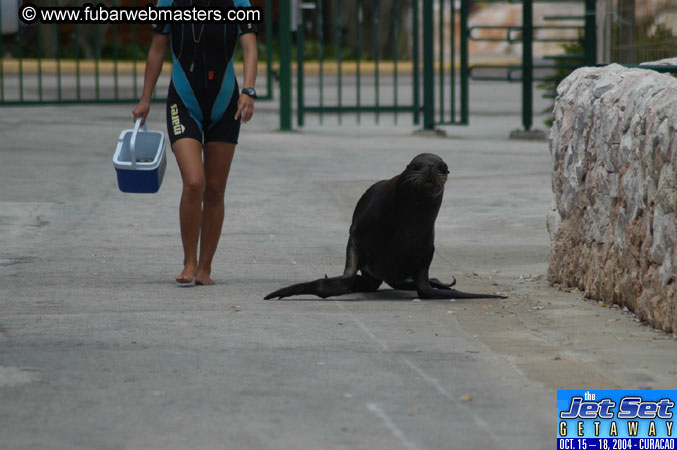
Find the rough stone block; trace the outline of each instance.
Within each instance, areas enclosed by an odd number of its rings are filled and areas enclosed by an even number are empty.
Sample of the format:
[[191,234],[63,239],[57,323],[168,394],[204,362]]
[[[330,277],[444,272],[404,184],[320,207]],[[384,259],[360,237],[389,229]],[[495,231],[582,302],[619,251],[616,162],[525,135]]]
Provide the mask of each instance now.
[[677,79],[650,70],[627,69],[617,64],[601,68],[581,68],[560,83],[549,141],[553,164],[552,184],[554,201],[546,221],[551,240],[548,276],[550,280],[582,289],[588,297],[624,305],[658,328],[677,335]]

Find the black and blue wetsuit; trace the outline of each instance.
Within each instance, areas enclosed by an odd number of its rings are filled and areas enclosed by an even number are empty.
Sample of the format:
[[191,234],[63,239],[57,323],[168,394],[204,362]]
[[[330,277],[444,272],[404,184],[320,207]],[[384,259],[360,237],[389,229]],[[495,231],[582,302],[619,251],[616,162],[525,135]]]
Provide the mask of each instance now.
[[[237,144],[240,127],[240,120],[235,120],[239,95],[239,87],[235,76],[233,56],[239,35],[257,31],[254,25],[248,25],[209,23],[173,23],[152,26],[155,33],[170,34],[173,62],[172,76],[167,98],[167,117],[168,133],[172,144],[180,138],[193,138],[201,142],[219,141]],[[212,0],[212,5],[225,9],[237,6],[250,6],[249,0]],[[158,7],[176,6],[181,7],[191,7],[192,0],[158,0]]]

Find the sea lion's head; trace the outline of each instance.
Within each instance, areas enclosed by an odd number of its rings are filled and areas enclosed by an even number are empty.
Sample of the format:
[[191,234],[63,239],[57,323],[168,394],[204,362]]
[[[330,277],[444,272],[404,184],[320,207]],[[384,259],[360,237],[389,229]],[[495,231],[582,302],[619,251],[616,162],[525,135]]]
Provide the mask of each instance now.
[[435,198],[443,194],[449,171],[447,164],[438,156],[430,153],[423,153],[415,157],[409,164],[402,174],[402,182],[412,186],[417,192],[426,197]]

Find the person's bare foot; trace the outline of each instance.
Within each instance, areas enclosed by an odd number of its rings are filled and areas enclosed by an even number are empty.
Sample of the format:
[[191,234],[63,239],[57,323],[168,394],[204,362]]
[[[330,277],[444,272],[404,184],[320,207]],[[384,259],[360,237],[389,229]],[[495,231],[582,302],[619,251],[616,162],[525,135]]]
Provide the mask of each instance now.
[[204,285],[208,286],[215,285],[215,281],[214,280],[210,278],[210,270],[200,269],[198,269],[197,274],[195,280],[196,285]]
[[184,269],[180,275],[176,276],[176,282],[180,284],[187,284],[185,285],[191,284],[195,281],[196,273],[195,266],[190,264],[185,264]]

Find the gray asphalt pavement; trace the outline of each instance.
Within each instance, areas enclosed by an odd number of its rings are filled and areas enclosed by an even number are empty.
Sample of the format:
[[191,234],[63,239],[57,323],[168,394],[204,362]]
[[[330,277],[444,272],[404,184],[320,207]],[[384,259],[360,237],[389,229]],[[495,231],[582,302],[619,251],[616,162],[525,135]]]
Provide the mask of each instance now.
[[[182,256],[178,227],[179,173],[170,151],[163,189],[156,195],[122,194],[118,189],[111,159],[120,130],[131,127],[131,105],[5,108],[0,110],[0,380],[0,449],[507,449],[550,449],[555,443],[555,393],[559,388],[677,388],[677,342],[637,322],[630,313],[604,307],[544,281],[549,243],[544,220],[551,201],[548,143],[506,140],[510,130],[519,127],[519,111],[496,111],[520,93],[514,86],[474,84],[472,94],[479,100],[469,128],[447,128],[450,138],[415,136],[409,119],[339,126],[332,116],[321,127],[312,116],[303,132],[279,133],[275,106],[261,104],[253,122],[243,127],[226,196],[226,219],[214,266],[215,287],[180,288],[172,281],[181,269]],[[431,274],[445,280],[455,276],[462,291],[507,292],[508,300],[419,301],[414,294],[388,290],[327,300],[306,297],[274,302],[262,301],[264,295],[283,285],[341,273],[351,212],[361,193],[373,182],[396,175],[420,151],[442,155],[452,169],[437,227],[437,250]],[[163,106],[155,104],[148,126],[165,130]]]

